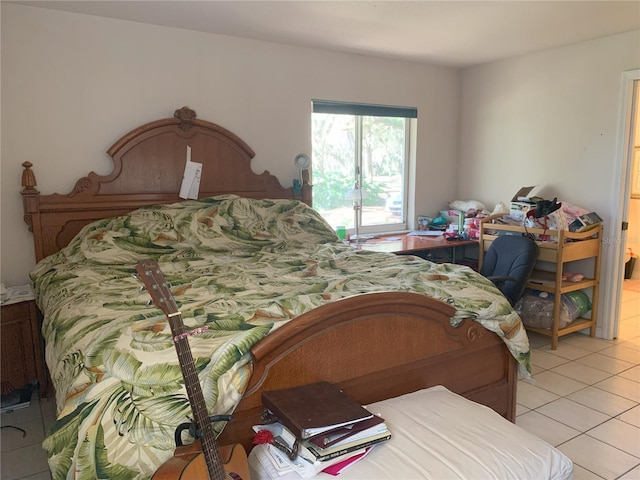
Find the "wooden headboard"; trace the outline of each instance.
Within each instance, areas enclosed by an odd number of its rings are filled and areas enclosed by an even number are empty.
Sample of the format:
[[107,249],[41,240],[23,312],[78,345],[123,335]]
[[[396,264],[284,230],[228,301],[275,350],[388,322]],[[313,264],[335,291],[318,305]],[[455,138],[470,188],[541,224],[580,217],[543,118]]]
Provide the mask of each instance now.
[[38,261],[66,246],[84,225],[96,220],[124,214],[144,206],[182,201],[179,195],[186,159],[187,146],[191,146],[191,160],[202,164],[199,198],[231,193],[250,198],[295,198],[311,205],[311,188],[306,170],[300,192],[295,194],[293,188],[283,188],[277,178],[266,171],[258,175],[251,170],[250,163],[255,154],[243,140],[221,126],[195,118],[197,113],[186,106],[174,111],[174,117],[151,122],[138,127],[117,140],[106,152],[113,158],[113,172],[103,177],[92,172],[77,181],[73,190],[68,194],[39,195],[31,162],[23,162],[22,190],[25,221],[34,235],[35,256]]

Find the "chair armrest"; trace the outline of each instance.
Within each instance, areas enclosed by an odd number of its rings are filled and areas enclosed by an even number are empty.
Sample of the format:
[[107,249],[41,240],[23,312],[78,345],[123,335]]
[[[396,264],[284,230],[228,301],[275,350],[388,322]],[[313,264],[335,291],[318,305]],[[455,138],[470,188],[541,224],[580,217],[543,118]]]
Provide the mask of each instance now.
[[520,279],[514,278],[516,277],[504,276],[487,276],[489,277],[485,277],[494,283],[494,284],[507,282],[508,281],[516,282]]

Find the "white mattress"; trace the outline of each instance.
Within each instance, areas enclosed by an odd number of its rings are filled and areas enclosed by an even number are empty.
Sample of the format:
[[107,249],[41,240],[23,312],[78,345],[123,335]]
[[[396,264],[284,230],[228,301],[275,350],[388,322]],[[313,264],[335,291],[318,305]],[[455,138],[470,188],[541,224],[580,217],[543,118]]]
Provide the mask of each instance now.
[[[573,464],[566,456],[552,446],[503,418],[489,408],[470,401],[440,386],[430,388],[377,403],[368,406],[369,410],[383,417],[392,433],[392,439],[375,447],[365,458],[346,469],[339,476],[339,480],[420,479],[572,479]],[[250,464],[254,470],[252,479],[269,479],[269,475],[259,469],[253,451],[250,455]],[[315,478],[324,479],[336,478],[320,472]],[[286,478],[300,478],[296,472]]]

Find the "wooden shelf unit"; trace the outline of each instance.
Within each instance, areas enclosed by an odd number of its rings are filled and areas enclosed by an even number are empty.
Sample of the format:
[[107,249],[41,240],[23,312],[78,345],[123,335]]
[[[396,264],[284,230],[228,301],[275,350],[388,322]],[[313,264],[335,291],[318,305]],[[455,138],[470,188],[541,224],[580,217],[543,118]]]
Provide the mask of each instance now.
[[[483,220],[480,231],[479,265],[482,265],[484,254],[498,234],[505,232],[516,234],[531,234],[537,238],[541,235],[548,235],[553,241],[536,241],[539,247],[538,263],[543,262],[553,265],[554,271],[535,269],[526,288],[554,294],[554,306],[552,328],[548,329],[525,326],[529,330],[551,337],[551,349],[556,350],[559,337],[577,331],[589,328],[591,337],[595,337],[597,316],[602,238],[602,229],[601,225],[584,232],[576,233],[563,230],[546,230],[539,228],[527,228],[520,226],[491,223],[504,215],[492,215]],[[562,293],[592,288],[591,302],[592,306],[589,318],[579,317],[564,328],[559,328],[559,323]],[[593,268],[587,272],[570,272],[584,274],[584,279],[578,282],[562,281],[566,263],[593,258]]]

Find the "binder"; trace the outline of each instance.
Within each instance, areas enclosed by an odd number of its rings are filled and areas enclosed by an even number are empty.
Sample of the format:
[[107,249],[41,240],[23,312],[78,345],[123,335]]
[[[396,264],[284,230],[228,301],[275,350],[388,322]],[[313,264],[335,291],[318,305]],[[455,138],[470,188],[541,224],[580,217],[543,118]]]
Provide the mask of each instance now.
[[306,440],[319,448],[325,449],[349,439],[355,440],[362,438],[368,434],[378,433],[386,429],[386,425],[384,425],[384,419],[374,414],[371,418],[353,424],[327,431],[309,438]]
[[305,440],[316,435],[348,425],[354,424],[372,418],[372,414],[359,404],[348,397],[334,385],[327,382],[320,382],[286,389],[267,391],[262,392],[262,403],[272,414],[300,440]]

